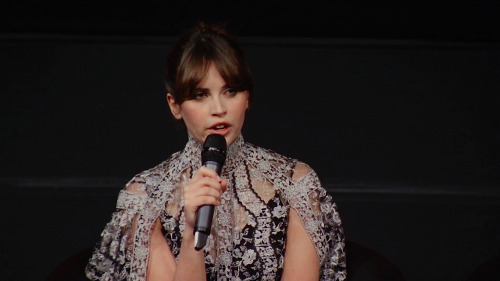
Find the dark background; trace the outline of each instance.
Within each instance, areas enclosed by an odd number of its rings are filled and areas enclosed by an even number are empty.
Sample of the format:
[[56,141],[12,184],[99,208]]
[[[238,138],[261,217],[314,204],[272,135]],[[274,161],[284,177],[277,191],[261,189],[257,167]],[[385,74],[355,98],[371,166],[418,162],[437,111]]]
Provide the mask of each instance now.
[[247,118],[244,134],[246,140],[307,162],[319,173],[325,187],[336,199],[343,219],[347,239],[375,250],[399,268],[407,280],[464,280],[479,266],[500,256],[500,217],[498,103],[500,64],[499,2],[446,1],[282,2],[195,2],[155,3],[137,3],[114,5],[97,2],[74,2],[36,3],[2,2],[0,6],[0,43],[1,185],[0,210],[4,217],[0,245],[0,280],[45,280],[58,265],[77,252],[94,244],[113,210],[118,191],[134,174],[157,164],[185,144],[184,134],[172,119],[166,105],[162,77],[166,54],[178,32],[198,19],[224,23],[240,38],[254,76],[256,97]]

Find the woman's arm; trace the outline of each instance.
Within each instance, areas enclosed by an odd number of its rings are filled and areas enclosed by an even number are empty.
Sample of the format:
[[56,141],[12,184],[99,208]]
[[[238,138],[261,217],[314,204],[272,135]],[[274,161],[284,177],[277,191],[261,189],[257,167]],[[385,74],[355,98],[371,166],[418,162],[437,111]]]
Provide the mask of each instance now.
[[128,275],[128,269],[130,266],[130,261],[129,257],[134,254],[129,252],[132,247],[131,243],[134,241],[137,224],[137,218],[138,214],[144,207],[147,196],[146,192],[142,185],[136,182],[130,182],[119,194],[117,200],[116,209],[113,213],[110,220],[101,233],[101,239],[95,248],[85,269],[86,276],[90,280],[101,280],[105,279],[112,280],[121,280],[123,275]]
[[153,227],[152,232],[150,244],[150,251],[148,263],[147,273],[147,277],[148,281],[167,280],[173,280],[173,277],[176,270],[176,263],[172,253],[168,244],[164,237],[161,229],[162,227],[159,219],[158,218]]
[[147,281],[192,280],[204,280],[206,276],[204,259],[204,255],[203,251],[194,251],[194,239],[193,230],[186,228],[183,236],[178,265],[176,262],[168,244],[163,235],[160,222],[157,220],[153,229],[152,232],[150,247],[151,247],[148,265],[147,276]]
[[196,251],[194,248],[194,227],[197,209],[203,205],[219,205],[222,192],[226,189],[227,182],[219,178],[216,172],[205,167],[201,167],[188,184],[184,188],[184,213],[186,223],[182,238],[182,242],[177,264],[161,230],[162,227],[158,219],[152,230],[150,247],[151,247],[147,273],[148,281],[193,280],[206,280],[206,273],[204,255],[204,251]]
[[319,280],[320,267],[317,253],[313,243],[310,239],[302,224],[301,220],[297,212],[292,207],[290,210],[288,228],[287,227],[286,250],[284,260],[284,270],[282,278],[283,281],[298,280],[302,281],[311,280]]

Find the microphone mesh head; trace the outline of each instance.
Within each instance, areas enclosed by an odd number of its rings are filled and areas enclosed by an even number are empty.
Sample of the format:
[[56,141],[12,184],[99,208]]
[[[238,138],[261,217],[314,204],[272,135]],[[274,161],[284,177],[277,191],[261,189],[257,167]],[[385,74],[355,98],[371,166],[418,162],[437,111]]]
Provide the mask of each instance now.
[[202,159],[202,163],[209,161],[214,161],[218,163],[222,167],[225,161],[226,155],[226,151],[227,147],[225,138],[223,136],[216,134],[212,134],[207,137],[203,145],[203,150],[201,154]]
[[205,149],[211,147],[224,152],[225,154],[226,148],[226,142],[225,138],[221,135],[216,134],[212,134],[206,137],[203,147]]

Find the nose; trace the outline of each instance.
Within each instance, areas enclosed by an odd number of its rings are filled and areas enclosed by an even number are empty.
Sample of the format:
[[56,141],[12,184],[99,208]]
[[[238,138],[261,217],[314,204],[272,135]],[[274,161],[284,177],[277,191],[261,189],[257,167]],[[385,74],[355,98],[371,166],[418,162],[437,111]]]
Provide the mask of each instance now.
[[220,95],[214,95],[212,101],[212,105],[211,109],[212,111],[212,115],[217,116],[221,116],[225,115],[227,111],[226,104],[222,96]]

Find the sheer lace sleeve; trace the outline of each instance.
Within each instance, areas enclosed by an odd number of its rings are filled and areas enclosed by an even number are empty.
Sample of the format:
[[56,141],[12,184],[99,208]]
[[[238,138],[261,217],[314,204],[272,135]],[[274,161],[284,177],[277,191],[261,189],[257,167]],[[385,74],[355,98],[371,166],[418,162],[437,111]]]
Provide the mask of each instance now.
[[305,229],[315,246],[321,266],[321,280],[345,280],[346,276],[346,270],[344,247],[344,235],[340,217],[337,211],[337,207],[332,198],[321,186],[318,176],[308,165],[300,163],[295,166],[292,179],[294,185],[289,189],[288,199],[290,206],[295,209],[300,216]]
[[111,219],[107,224],[101,234],[101,241],[97,244],[86,268],[87,277],[93,280],[126,280],[130,272],[130,265],[133,249],[133,243],[135,230],[137,226],[137,214],[142,209],[147,196],[143,183],[133,182],[128,183],[124,189],[120,191],[117,201],[116,211],[112,214]]

